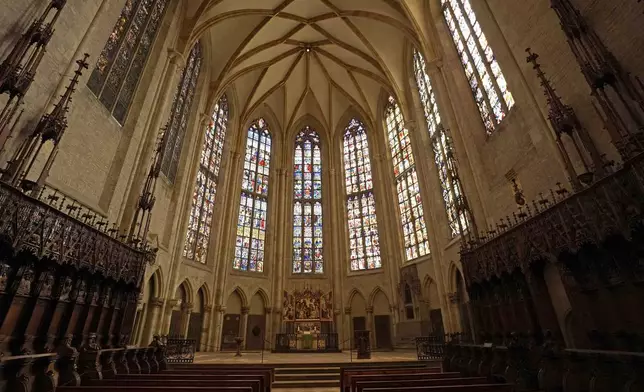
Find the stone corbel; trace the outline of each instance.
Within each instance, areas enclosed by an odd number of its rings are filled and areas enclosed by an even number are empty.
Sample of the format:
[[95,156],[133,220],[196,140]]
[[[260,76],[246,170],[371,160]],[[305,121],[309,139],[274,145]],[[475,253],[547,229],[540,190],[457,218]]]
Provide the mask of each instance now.
[[183,312],[190,313],[194,307],[194,304],[190,303],[184,303],[181,305],[181,309]]
[[179,302],[179,300],[173,299],[166,301],[166,307],[170,309],[175,307]]

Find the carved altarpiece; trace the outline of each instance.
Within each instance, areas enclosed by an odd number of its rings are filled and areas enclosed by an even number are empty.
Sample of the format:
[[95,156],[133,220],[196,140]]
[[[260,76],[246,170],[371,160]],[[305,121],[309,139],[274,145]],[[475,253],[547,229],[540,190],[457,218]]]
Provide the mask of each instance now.
[[321,290],[314,290],[310,288],[306,288],[302,290],[295,290],[291,292],[284,291],[283,300],[283,330],[288,334],[295,334],[297,338],[292,340],[290,344],[296,346],[292,349],[303,350],[317,349],[322,341],[319,335],[329,333],[333,331],[333,301],[332,292],[324,292]]

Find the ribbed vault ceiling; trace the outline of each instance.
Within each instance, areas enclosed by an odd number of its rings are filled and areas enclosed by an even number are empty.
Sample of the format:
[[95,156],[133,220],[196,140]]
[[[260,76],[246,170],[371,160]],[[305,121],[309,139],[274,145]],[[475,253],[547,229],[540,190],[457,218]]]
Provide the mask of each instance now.
[[210,60],[212,86],[219,94],[233,85],[242,119],[248,119],[262,104],[267,104],[279,119],[282,129],[288,129],[303,115],[310,114],[332,131],[349,106],[356,106],[372,118],[376,115],[381,90],[396,91],[403,83],[403,54],[406,41],[416,42],[415,34],[400,5],[395,0],[210,0],[196,5],[192,13],[198,18],[193,35],[199,37],[209,33],[214,55]]

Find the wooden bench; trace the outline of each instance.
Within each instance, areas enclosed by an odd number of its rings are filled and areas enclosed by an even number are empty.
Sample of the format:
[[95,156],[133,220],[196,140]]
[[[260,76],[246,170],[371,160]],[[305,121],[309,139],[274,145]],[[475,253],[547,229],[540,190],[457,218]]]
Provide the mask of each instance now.
[[166,387],[162,386],[142,387],[127,387],[94,386],[80,386],[78,387],[61,387],[56,389],[57,392],[181,392],[185,391],[188,392],[252,392],[252,387],[237,387],[233,386],[229,387]]
[[483,377],[469,377],[424,379],[415,377],[411,379],[400,379],[396,380],[386,379],[369,379],[352,381],[352,391],[362,392],[366,390],[377,388],[395,388],[422,387],[445,386],[455,386],[470,385],[487,384],[488,380]]
[[514,390],[512,386],[508,384],[475,384],[473,385],[435,386],[400,387],[383,387],[367,388],[363,389],[363,392],[513,392]]
[[377,366],[371,367],[362,366],[360,367],[341,367],[341,391],[348,392],[351,390],[351,384],[350,377],[357,375],[379,375],[384,374],[388,375],[403,374],[407,375],[412,374],[424,374],[431,373],[441,375],[436,377],[458,377],[461,375],[457,372],[441,373],[441,369],[434,367],[381,367]]
[[262,380],[254,378],[248,378],[232,375],[227,378],[203,380],[201,379],[190,380],[170,379],[166,380],[152,379],[115,379],[93,380],[84,384],[87,386],[124,387],[206,387],[210,388],[215,387],[250,387],[252,392],[263,392]]
[[[350,388],[351,392],[360,390],[360,385],[367,385],[370,387],[375,387],[380,385],[374,383],[384,383],[390,386],[388,383],[403,383],[408,386],[421,386],[426,385],[430,386],[437,385],[459,385],[459,381],[465,384],[486,384],[488,379],[480,377],[473,378],[469,377],[464,377],[459,374],[455,375],[451,373],[444,377],[440,374],[412,374],[382,375],[363,375],[351,376],[350,381]],[[477,382],[467,382],[475,380]],[[395,387],[395,384],[390,385]]]
[[165,385],[166,382],[175,380],[179,381],[194,382],[219,382],[223,380],[258,380],[260,391],[269,392],[272,384],[272,370],[254,370],[250,369],[238,370],[240,369],[233,370],[217,369],[199,374],[181,373],[177,373],[171,370],[166,371],[156,374],[129,374],[119,375],[116,380],[121,380],[125,382],[130,381],[150,381],[157,382],[157,385]]

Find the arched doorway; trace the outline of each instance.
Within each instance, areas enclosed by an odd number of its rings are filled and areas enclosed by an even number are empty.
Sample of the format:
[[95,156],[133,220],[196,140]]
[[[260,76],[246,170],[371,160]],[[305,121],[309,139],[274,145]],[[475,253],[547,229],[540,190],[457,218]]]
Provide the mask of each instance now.
[[389,301],[384,293],[379,289],[373,298],[373,305],[372,303],[374,322],[373,322],[375,333],[375,347],[378,349],[393,349],[391,330],[391,314]]
[[265,314],[266,305],[263,296],[258,292],[251,298],[247,323],[246,340],[246,350],[261,350],[262,348],[265,337],[266,321],[266,312]]
[[409,284],[405,283],[404,288],[404,304],[405,320],[414,320],[415,318],[413,295]]
[[226,304],[226,312],[223,321],[221,330],[222,335],[221,344],[221,350],[236,350],[236,345],[235,338],[240,336],[241,321],[241,317],[243,302],[241,296],[236,289],[229,297]]
[[192,310],[190,316],[188,327],[187,336],[188,339],[193,339],[197,342],[195,346],[197,351],[200,351],[201,345],[201,338],[203,327],[203,316],[204,312],[205,296],[203,288],[200,288],[195,299]]
[[[354,337],[356,331],[363,330],[367,330],[366,321],[366,302],[364,298],[360,293],[356,292],[353,296],[351,301],[352,333],[352,337]],[[352,338],[354,347],[358,348],[357,347],[357,342]]]
[[444,329],[440,298],[438,290],[438,286],[433,279],[429,278],[425,284],[425,291],[426,301],[429,317],[429,330],[427,333],[435,335],[444,335]]
[[180,338],[184,336],[183,333],[183,317],[182,306],[185,306],[188,302],[188,294],[186,286],[184,281],[177,289],[175,293],[175,297],[176,303],[172,310],[171,321],[170,323],[169,334],[170,337],[176,337]]

